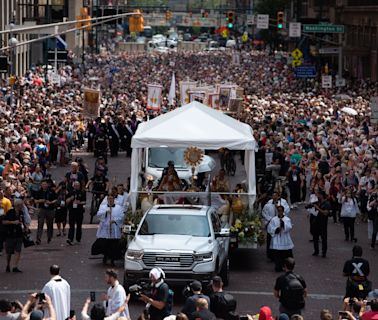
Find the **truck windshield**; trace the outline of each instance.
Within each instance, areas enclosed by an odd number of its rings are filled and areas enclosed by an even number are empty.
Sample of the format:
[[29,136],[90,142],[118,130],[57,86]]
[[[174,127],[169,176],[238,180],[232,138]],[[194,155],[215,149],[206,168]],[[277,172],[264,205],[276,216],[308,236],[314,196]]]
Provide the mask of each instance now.
[[208,220],[206,216],[197,216],[173,214],[151,214],[146,216],[141,227],[139,231],[139,235],[153,235],[157,234],[178,235],[188,235],[196,237],[210,237],[210,230]]
[[148,151],[148,166],[152,168],[163,168],[167,167],[168,161],[174,161],[175,168],[185,168],[187,167],[184,161],[184,149],[180,148],[149,148]]

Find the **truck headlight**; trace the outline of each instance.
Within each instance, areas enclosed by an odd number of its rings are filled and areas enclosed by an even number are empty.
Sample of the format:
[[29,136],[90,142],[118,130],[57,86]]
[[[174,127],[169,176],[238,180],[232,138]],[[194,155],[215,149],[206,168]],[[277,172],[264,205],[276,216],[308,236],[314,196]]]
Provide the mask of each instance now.
[[130,260],[141,260],[143,256],[144,253],[143,250],[127,250],[126,254],[126,258]]
[[206,252],[208,253],[194,254],[194,261],[201,262],[205,262],[212,261],[213,257],[213,253],[211,252]]

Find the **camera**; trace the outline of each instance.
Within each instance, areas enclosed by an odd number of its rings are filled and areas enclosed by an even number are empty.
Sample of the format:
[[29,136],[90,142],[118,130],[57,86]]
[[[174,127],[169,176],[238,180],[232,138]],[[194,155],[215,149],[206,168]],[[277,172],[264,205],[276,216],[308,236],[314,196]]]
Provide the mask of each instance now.
[[38,293],[36,296],[36,297],[39,301],[40,304],[44,302],[46,300],[45,293]]
[[145,296],[148,292],[148,284],[144,283],[139,284],[135,284],[129,287],[129,291],[131,295],[139,296],[141,294],[145,294]]
[[314,208],[314,205],[312,204],[307,204],[306,206],[305,204],[305,209],[309,209]]

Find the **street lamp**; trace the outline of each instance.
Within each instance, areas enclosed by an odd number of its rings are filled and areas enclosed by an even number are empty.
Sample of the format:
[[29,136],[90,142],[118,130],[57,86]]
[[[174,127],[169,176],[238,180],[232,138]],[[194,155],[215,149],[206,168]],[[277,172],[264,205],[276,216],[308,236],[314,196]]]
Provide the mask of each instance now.
[[15,83],[15,60],[16,46],[17,46],[19,42],[17,38],[13,36],[13,30],[15,26],[15,25],[12,21],[9,26],[10,28],[10,38],[8,42],[8,43],[11,48],[11,73],[10,82],[11,88],[10,105],[12,108],[13,104],[14,87]]

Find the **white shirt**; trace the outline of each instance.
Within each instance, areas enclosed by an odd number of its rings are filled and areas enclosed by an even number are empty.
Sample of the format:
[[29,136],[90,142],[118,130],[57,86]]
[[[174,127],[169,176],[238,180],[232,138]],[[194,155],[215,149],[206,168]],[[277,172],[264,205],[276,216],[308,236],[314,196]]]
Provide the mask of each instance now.
[[284,228],[277,234],[275,233],[276,229],[280,227],[280,220],[278,216],[275,216],[270,222],[268,226],[268,231],[272,237],[270,248],[270,249],[279,250],[289,250],[293,248],[294,244],[291,238],[290,233],[292,226],[290,218],[284,216],[282,219],[284,223]]
[[[117,312],[117,311],[121,306],[125,304],[126,298],[126,293],[122,285],[120,285],[118,280],[116,280],[114,287],[109,287],[109,288],[107,292],[108,301],[107,299],[106,315],[109,316]],[[129,317],[129,313],[128,306],[126,306],[125,311],[119,316],[124,317]]]
[[265,226],[267,226],[269,222],[270,222],[272,218],[276,216],[276,208],[274,204],[270,201],[267,201],[269,202],[265,204],[262,210],[262,218],[263,216]]
[[122,207],[115,203],[114,207],[104,206],[100,206],[97,216],[99,218],[100,222],[97,232],[96,236],[97,238],[114,239],[121,239],[121,228],[123,224],[124,220],[124,212]]
[[42,292],[48,295],[51,299],[56,312],[56,316],[57,320],[64,320],[68,318],[70,313],[70,286],[67,281],[62,278],[62,277],[58,275],[53,277],[52,277],[50,281],[46,283],[42,290]]
[[[290,207],[285,199],[281,198],[277,200],[276,206],[282,206],[284,209],[284,215],[288,217],[290,214]],[[273,204],[273,199],[272,199],[268,201],[267,204]]]
[[359,209],[355,199],[354,198],[350,198],[342,197],[341,202],[341,207],[340,216],[343,217],[355,218],[357,214],[359,211]]

